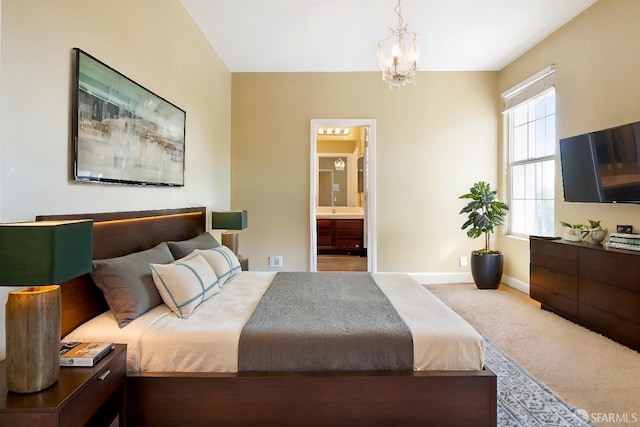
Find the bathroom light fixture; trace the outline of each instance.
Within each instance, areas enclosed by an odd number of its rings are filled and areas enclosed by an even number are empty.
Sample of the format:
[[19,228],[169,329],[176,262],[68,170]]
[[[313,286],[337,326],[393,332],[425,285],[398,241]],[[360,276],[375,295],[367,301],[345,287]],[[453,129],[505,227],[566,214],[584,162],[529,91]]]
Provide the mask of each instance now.
[[334,165],[336,170],[339,171],[344,171],[345,167],[345,163],[343,159],[342,158],[338,158],[338,159],[334,161]]
[[317,130],[317,134],[320,135],[342,135],[342,136],[351,134],[350,133],[350,129],[346,128],[318,128]]
[[394,29],[390,27],[391,34],[386,38],[376,44],[378,61],[378,66],[382,73],[382,80],[389,84],[389,88],[396,87],[399,89],[406,84],[415,84],[415,74],[417,70],[417,66],[419,54],[418,40],[419,36],[417,33],[408,31],[401,14],[401,0],[398,0],[395,10],[398,17],[398,26]]

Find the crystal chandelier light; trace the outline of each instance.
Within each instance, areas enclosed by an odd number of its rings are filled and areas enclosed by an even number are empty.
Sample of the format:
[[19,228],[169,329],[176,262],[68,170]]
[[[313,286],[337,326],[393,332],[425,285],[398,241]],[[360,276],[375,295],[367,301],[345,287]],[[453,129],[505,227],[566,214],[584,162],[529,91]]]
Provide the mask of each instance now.
[[398,89],[407,84],[415,84],[415,76],[419,55],[418,40],[419,34],[408,31],[401,14],[401,0],[398,0],[395,10],[398,17],[398,25],[396,29],[390,28],[390,35],[376,44],[377,55],[378,59],[378,65],[382,73],[382,80],[388,83],[390,88],[397,87]]
[[340,158],[334,161],[334,163],[335,169],[338,171],[344,171],[345,167],[345,163],[343,159],[341,158]]

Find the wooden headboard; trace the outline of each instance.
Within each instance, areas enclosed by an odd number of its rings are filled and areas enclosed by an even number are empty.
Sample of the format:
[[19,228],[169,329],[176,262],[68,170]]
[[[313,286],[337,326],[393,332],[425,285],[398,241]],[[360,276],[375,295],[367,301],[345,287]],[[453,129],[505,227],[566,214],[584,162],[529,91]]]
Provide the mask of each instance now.
[[[36,216],[36,221],[74,219],[93,219],[93,259],[101,259],[121,256],[151,248],[164,241],[178,241],[193,238],[206,231],[206,207],[194,207],[189,208],[86,214],[54,215]],[[61,283],[62,303],[62,319],[61,336],[63,337],[84,322],[109,309],[102,293],[94,283],[89,274]]]

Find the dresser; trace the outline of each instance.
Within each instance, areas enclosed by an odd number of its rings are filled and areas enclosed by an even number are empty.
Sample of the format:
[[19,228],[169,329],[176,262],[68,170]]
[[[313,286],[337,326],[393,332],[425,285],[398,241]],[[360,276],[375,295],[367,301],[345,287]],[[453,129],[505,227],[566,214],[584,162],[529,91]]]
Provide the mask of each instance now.
[[640,352],[640,252],[604,248],[603,246],[557,239],[542,238],[531,236],[530,241],[530,296],[541,303],[541,307],[613,339]]

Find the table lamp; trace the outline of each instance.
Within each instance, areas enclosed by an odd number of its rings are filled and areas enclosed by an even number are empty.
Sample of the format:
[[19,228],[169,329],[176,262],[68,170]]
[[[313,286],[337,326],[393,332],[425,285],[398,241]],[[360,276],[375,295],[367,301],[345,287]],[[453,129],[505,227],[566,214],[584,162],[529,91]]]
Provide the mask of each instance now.
[[[247,228],[247,213],[246,209],[241,211],[216,211],[212,212],[212,229],[225,230],[241,230]],[[238,255],[239,245],[238,231],[228,231],[222,233],[222,244],[231,249],[236,256]]]
[[40,391],[54,384],[58,380],[61,325],[61,290],[58,284],[91,271],[93,228],[92,220],[75,221],[48,221],[21,223],[0,224],[0,286],[30,286],[25,289],[9,293],[5,312],[7,384],[9,390],[19,393],[30,393]]

